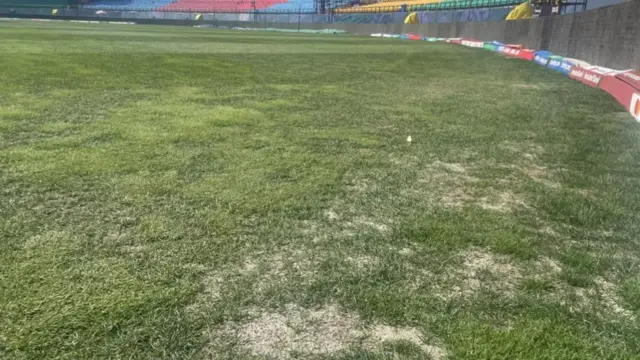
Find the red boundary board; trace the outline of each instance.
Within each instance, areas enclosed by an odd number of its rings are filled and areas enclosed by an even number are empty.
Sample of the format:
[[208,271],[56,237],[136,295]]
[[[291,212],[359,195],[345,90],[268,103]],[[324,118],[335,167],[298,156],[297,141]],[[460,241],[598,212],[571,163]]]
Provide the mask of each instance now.
[[451,43],[460,45],[462,43],[462,39],[460,38],[457,38],[453,39],[450,41]]
[[422,37],[418,35],[412,34],[408,34],[408,39],[413,40],[422,40]]
[[635,88],[635,89],[640,91],[640,71],[631,70],[629,71],[620,72],[620,73],[615,76],[622,80],[626,82]]
[[[605,76],[600,83],[600,87],[611,95],[621,104],[634,116],[636,120],[640,121],[640,88],[636,88],[635,77],[640,75],[635,71],[627,71],[619,73],[614,76]],[[631,72],[631,76],[627,75]]]
[[484,42],[482,42],[470,39],[464,39],[463,41],[462,39],[461,45],[462,45],[470,47],[481,48],[484,46]]
[[501,52],[506,56],[515,57],[531,61],[532,60],[534,59],[535,55],[533,51],[531,50],[513,47],[509,46],[504,46],[506,47],[503,47]]
[[526,60],[531,61],[534,59],[535,55],[534,51],[533,50],[525,49],[523,49],[518,51],[520,52],[516,55],[520,58]]
[[505,54],[503,55],[511,56],[515,57],[518,52],[519,54],[519,49],[512,47],[508,46],[505,46],[501,47],[501,53]]

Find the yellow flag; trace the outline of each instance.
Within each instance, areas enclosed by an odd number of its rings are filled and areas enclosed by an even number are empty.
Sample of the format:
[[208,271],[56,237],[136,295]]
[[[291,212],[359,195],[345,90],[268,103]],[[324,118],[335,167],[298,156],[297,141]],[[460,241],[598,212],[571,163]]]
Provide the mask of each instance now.
[[419,20],[417,15],[416,12],[412,12],[414,13],[410,13],[406,18],[405,17],[404,24],[419,24]]
[[524,2],[513,9],[507,16],[505,20],[531,19],[533,15],[533,9],[529,2]]

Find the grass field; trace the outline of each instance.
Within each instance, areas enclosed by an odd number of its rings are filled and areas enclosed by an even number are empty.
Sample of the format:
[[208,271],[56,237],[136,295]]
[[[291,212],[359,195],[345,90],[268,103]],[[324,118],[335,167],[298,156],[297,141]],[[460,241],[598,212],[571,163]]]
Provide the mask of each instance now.
[[489,52],[450,45],[357,37],[221,31],[208,29],[61,23],[0,22],[0,359],[287,359],[640,359],[640,126],[610,96],[529,62],[506,59]]

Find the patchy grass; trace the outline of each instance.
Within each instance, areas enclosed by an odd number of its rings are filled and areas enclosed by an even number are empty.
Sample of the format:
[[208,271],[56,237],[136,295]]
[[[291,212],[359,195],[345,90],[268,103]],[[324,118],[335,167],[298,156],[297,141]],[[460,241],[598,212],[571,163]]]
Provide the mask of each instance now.
[[640,127],[609,96],[525,61],[508,61],[488,52],[446,45],[358,37],[212,31],[203,29],[95,24],[0,22],[0,359],[78,359],[101,358],[162,359],[300,358],[311,359],[637,359],[640,352],[640,252]]

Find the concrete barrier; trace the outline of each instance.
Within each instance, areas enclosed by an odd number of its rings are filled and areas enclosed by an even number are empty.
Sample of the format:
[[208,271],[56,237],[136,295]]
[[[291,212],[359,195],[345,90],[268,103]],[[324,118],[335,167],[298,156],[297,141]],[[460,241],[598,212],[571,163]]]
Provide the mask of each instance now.
[[355,33],[411,33],[431,37],[468,38],[483,41],[498,41],[504,43],[512,43],[523,44],[525,48],[547,50],[566,57],[581,59],[593,64],[617,69],[640,68],[640,0],[634,0],[628,2],[569,15],[547,17],[529,20],[481,22],[471,22],[416,24],[329,24],[333,27]]
[[[478,22],[430,23],[426,24],[321,24],[324,26],[343,30],[356,34],[386,33],[413,34],[430,37],[459,38],[467,38],[482,41],[498,41],[504,43],[522,44],[525,48],[546,50],[565,57],[581,59],[593,64],[616,69],[640,68],[640,0],[634,0],[623,3],[569,15],[547,17],[529,20]],[[304,29],[311,24],[301,24]],[[278,23],[272,25],[278,28]]]

